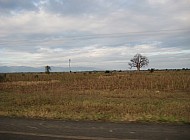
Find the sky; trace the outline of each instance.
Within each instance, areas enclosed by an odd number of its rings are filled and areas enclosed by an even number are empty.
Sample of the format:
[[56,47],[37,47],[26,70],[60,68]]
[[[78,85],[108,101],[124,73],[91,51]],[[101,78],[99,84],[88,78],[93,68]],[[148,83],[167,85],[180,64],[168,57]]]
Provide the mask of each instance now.
[[149,65],[143,69],[156,68],[156,69],[185,68],[190,68],[190,0],[0,0],[0,66],[26,66],[39,67],[48,65],[51,66],[68,67],[68,63],[70,58],[72,67],[92,67],[104,70],[129,70],[128,62],[135,54],[139,53],[145,56],[149,59]]

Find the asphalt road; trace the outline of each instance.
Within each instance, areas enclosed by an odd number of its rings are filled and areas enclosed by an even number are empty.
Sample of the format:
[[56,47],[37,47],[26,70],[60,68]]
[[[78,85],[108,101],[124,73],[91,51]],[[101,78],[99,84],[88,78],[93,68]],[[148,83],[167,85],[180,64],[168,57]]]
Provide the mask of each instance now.
[[97,122],[93,122],[71,121],[49,120],[28,119],[18,118],[10,118],[0,117],[0,140],[64,140],[109,140],[132,139],[147,139],[154,140],[152,139],[165,140],[190,140],[190,125],[159,124],[143,123],[119,123]]

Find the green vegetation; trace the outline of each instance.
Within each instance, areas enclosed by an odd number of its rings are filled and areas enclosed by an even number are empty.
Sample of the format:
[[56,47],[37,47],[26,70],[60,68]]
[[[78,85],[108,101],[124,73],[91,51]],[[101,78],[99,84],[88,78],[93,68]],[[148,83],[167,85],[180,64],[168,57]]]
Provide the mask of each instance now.
[[0,116],[12,116],[34,118],[40,118],[74,120],[90,120],[113,121],[140,121],[163,122],[181,122],[190,123],[190,71],[155,71],[151,73],[147,71],[141,72],[123,72],[101,73],[52,73],[47,75],[42,73],[6,74],[6,77],[0,83]]

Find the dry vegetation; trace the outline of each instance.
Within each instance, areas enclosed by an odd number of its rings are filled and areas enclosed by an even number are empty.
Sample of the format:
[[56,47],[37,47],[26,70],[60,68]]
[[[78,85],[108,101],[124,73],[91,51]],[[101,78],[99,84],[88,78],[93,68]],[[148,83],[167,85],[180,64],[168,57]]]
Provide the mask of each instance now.
[[0,90],[0,116],[15,116],[19,117],[42,118],[56,119],[87,120],[121,121],[142,121],[181,122],[190,123],[190,71],[156,71],[152,73],[146,72],[119,72],[110,74],[100,73],[53,73],[49,74],[37,73],[3,74],[1,75]]

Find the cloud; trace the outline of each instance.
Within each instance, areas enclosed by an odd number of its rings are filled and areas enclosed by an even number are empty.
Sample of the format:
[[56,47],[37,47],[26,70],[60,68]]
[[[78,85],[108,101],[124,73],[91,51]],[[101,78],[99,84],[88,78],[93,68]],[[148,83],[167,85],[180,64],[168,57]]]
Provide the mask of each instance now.
[[39,9],[36,4],[40,1],[36,0],[32,0],[28,1],[29,0],[0,0],[0,10],[1,14],[5,14],[6,15],[10,14],[14,14],[26,11],[38,11]]
[[[68,49],[58,48],[38,47],[36,53],[23,52],[17,51],[17,52],[4,49],[2,55],[1,53],[2,58],[6,58],[4,61],[9,65],[19,65],[32,66],[30,65],[37,66],[50,65],[59,66],[63,66],[67,67],[69,58],[72,60],[72,66],[88,66],[95,67],[101,69],[128,69],[128,62],[135,54],[140,52],[141,54],[146,56],[149,58],[150,62],[149,68],[153,67],[156,68],[164,68],[164,66],[172,68],[176,68],[174,64],[180,63],[180,67],[186,67],[190,59],[188,56],[190,55],[190,49],[185,50],[178,48],[160,48],[157,43],[148,44],[144,44],[132,46],[128,45],[120,46],[111,48],[107,46],[101,46],[97,44],[81,48],[76,48]],[[183,60],[183,62],[180,61]]]
[[[72,59],[74,65],[98,67],[108,69],[115,69],[117,68],[124,69],[128,68],[127,61],[137,53],[141,53],[150,57],[151,61],[150,66],[155,67],[181,67],[189,64],[190,23],[190,17],[189,0],[143,0],[145,1],[137,0],[130,1],[120,0],[53,0],[33,0],[29,1],[21,0],[0,0],[0,28],[1,32],[0,37],[0,41],[1,59],[0,65],[4,64],[9,65],[28,65],[37,66],[50,64],[53,65],[67,65],[68,59]],[[171,58],[177,57],[178,62]],[[183,60],[182,64],[179,60]]]

